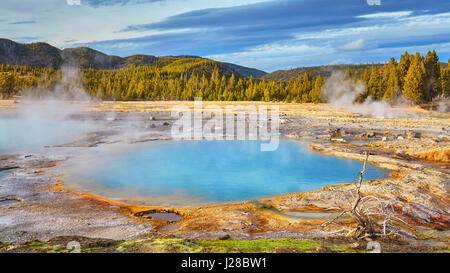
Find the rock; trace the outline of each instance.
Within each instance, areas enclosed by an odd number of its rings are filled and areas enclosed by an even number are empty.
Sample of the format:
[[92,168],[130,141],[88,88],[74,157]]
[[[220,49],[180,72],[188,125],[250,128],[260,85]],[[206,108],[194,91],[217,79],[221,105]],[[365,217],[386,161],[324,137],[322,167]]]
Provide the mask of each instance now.
[[403,140],[404,138],[404,137],[400,135],[400,136],[397,137],[398,140]]
[[405,132],[406,136],[407,139],[411,139],[419,137],[419,134],[414,131],[410,130]]
[[150,115],[149,120],[154,121],[157,119],[153,116],[151,116]]
[[331,129],[330,134],[330,138],[333,139],[342,139],[342,135],[344,134],[344,130],[340,129],[342,128],[338,128],[336,129]]
[[163,125],[164,126],[168,126],[171,125],[167,122],[164,122]]
[[347,142],[342,138],[331,138],[331,141],[338,142]]
[[222,236],[221,236],[217,239],[222,240],[227,240],[231,239],[231,236],[227,234]]
[[373,131],[369,131],[364,134],[363,135],[364,138],[372,138],[376,136],[376,133]]
[[319,246],[315,248],[315,251],[319,253],[330,253],[334,252],[329,248],[324,246]]
[[277,253],[295,253],[295,250],[288,248],[276,248],[275,251]]
[[348,247],[353,249],[357,249],[360,245],[358,242],[355,242],[350,244],[349,243]]

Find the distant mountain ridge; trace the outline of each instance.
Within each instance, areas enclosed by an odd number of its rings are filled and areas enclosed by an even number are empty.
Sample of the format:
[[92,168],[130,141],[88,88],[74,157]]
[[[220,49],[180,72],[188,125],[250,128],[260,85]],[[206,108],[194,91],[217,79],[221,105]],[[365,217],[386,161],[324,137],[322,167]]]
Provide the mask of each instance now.
[[295,79],[304,75],[306,71],[311,77],[316,78],[317,76],[328,77],[335,71],[344,71],[348,69],[353,72],[357,71],[360,72],[367,68],[369,69],[373,66],[381,66],[384,64],[360,64],[356,65],[350,64],[343,64],[339,65],[328,65],[308,67],[301,67],[288,70],[278,70],[271,73],[266,74],[261,77],[263,80],[281,82],[286,82],[291,79]]
[[[295,79],[304,75],[306,71],[311,77],[315,78],[319,75],[323,77],[329,77],[333,72],[340,71],[344,72],[348,69],[352,72],[361,72],[367,68],[368,69],[374,66],[379,67],[385,65],[382,63],[376,63],[372,64],[350,64],[328,65],[305,67],[300,67],[287,70],[278,70],[261,76],[261,79],[268,81],[283,82],[287,82],[291,79]],[[440,66],[444,68],[448,67],[448,63],[440,62]]]
[[[68,48],[62,50],[46,43],[41,42],[26,44],[18,43],[8,39],[0,39],[0,63],[4,64],[37,67],[44,67],[59,68],[63,65],[76,66],[82,69],[91,68],[108,70],[136,66],[148,66],[155,65],[161,67],[169,64],[175,61],[185,59],[206,59],[201,57],[188,55],[170,56],[157,57],[152,55],[147,55],[139,54],[125,57],[121,57],[113,55],[108,55],[99,51],[86,47]],[[246,77],[260,78],[266,74],[266,72],[256,69],[229,63],[217,62],[222,65],[220,69],[226,74],[230,74],[234,73]]]
[[250,78],[248,77],[252,76],[255,78],[260,79],[267,74],[266,72],[256,69],[242,66],[230,63],[223,63],[236,71],[240,74],[244,76]]
[[40,43],[22,44],[6,39],[0,39],[0,63],[14,65],[24,65],[36,67],[51,67],[55,68],[60,66],[62,64],[63,60],[60,54],[61,50],[46,43]]

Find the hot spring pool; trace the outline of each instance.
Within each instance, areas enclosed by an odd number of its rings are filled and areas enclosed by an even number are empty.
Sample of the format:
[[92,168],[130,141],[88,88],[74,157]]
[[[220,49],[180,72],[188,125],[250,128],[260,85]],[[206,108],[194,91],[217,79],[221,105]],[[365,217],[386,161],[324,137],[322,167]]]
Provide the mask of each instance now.
[[68,120],[51,120],[38,117],[4,117],[0,116],[0,154],[16,152],[27,152],[30,150],[40,148],[51,145],[57,145],[67,143],[71,141],[81,133],[89,131],[93,127],[90,125],[82,121]]
[[[259,141],[209,141],[161,142],[137,146],[133,145],[122,151],[95,157],[84,162],[76,168],[77,183],[84,188],[106,197],[126,199],[136,195],[143,197],[171,200],[178,205],[195,200],[210,202],[223,202],[249,199],[285,193],[316,190],[326,185],[356,181],[358,172],[362,169],[362,162],[338,157],[323,155],[312,151],[306,146],[294,141],[281,140],[278,150],[271,152],[261,152]],[[364,181],[387,177],[390,172],[369,164]]]

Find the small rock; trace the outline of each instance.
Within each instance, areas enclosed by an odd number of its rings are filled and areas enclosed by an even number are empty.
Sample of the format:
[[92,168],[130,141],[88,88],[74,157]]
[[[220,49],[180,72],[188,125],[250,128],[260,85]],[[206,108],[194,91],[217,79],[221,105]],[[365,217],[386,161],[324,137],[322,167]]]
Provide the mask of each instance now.
[[168,126],[171,125],[167,122],[164,122],[163,125],[164,126]]
[[153,116],[151,116],[150,115],[149,120],[154,121],[157,119]]
[[343,134],[344,134],[343,130],[339,128],[338,128],[334,130],[331,130],[330,134],[330,138],[333,139],[341,139]]
[[275,251],[277,253],[294,253],[296,252],[292,249],[286,248],[276,248]]
[[227,234],[222,236],[221,236],[217,239],[222,240],[227,240],[231,239],[231,236]]
[[420,135],[419,134],[411,130],[407,131],[406,130],[406,135],[407,139],[411,139],[416,138]]
[[368,138],[372,138],[376,136],[376,133],[373,131],[370,131],[366,132],[364,135],[363,133],[363,137]]
[[357,249],[360,245],[358,242],[355,242],[350,244],[349,243],[348,247],[353,249]]
[[323,246],[319,246],[315,248],[315,251],[319,253],[332,253],[333,251],[327,247]]

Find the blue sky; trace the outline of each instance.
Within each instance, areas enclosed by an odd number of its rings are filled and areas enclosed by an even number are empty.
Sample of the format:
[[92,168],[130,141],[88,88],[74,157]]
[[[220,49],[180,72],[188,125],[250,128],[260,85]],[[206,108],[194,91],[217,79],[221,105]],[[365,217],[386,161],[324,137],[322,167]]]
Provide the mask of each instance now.
[[166,55],[196,55],[239,64],[269,71],[305,66],[330,64],[384,62],[393,56],[397,58],[405,51],[425,53],[435,48],[442,62],[446,62],[450,56],[450,0],[425,1],[421,0],[228,0],[0,0],[0,37],[7,38],[20,42],[44,41],[61,48],[80,46],[88,46],[106,53],[122,56],[135,54]]

